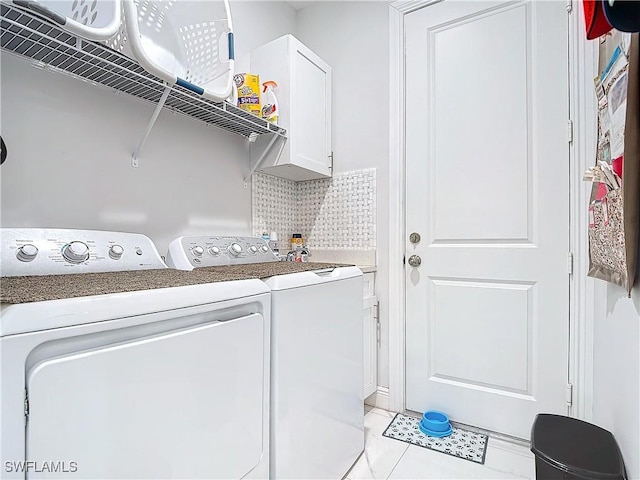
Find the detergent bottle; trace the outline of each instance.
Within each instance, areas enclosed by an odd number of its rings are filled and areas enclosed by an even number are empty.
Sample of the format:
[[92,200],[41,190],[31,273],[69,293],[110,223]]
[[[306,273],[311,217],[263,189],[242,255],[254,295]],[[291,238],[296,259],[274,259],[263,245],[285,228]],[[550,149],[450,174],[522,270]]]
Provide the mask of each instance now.
[[279,113],[278,103],[275,95],[274,90],[277,86],[276,82],[272,81],[267,81],[263,83],[263,97],[262,118],[272,123],[277,125]]

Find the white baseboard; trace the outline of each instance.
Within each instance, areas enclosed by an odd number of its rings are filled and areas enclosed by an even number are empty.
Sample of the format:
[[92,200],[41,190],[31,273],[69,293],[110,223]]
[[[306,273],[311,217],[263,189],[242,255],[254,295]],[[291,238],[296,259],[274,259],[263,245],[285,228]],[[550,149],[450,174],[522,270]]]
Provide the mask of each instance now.
[[365,399],[365,404],[385,410],[389,410],[390,401],[389,400],[389,388],[385,387],[378,386],[377,390],[371,395]]

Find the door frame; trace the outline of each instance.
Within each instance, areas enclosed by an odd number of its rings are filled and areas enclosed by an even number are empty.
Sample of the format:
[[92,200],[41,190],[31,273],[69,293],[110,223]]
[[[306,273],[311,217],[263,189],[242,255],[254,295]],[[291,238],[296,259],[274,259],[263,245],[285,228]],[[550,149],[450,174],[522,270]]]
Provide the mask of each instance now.
[[[587,212],[591,187],[582,178],[582,173],[593,164],[592,156],[595,151],[596,107],[592,81],[597,72],[597,41],[587,41],[584,34],[585,30],[583,15],[572,0],[565,0],[570,13],[567,17],[569,40],[569,113],[573,123],[573,140],[570,145],[570,179],[569,183],[570,207],[570,250],[573,254],[573,273],[570,277],[568,293],[570,297],[569,334],[568,383],[573,385],[572,404],[568,411],[569,415],[588,421],[592,421],[593,393],[593,338],[595,318],[606,318],[606,285],[587,276],[588,264]],[[389,86],[390,90],[389,135],[389,317],[389,410],[399,412],[405,411],[405,268],[403,262],[405,239],[405,120],[404,97],[405,83],[404,60],[405,44],[404,15],[444,0],[397,0],[389,5]]]

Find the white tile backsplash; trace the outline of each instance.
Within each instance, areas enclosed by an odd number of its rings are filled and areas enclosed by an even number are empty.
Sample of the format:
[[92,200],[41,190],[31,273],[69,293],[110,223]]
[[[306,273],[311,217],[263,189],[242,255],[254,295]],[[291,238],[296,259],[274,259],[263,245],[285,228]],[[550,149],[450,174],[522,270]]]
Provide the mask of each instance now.
[[295,182],[262,174],[254,174],[252,183],[253,203],[253,226],[254,234],[259,235],[265,231],[269,232],[276,231],[283,248],[293,233],[301,233],[309,249],[338,250],[376,250],[376,173],[374,168],[335,174],[332,178],[299,182]]
[[283,245],[290,239],[292,234],[298,231],[296,221],[296,183],[290,180],[263,174],[253,174],[252,179],[252,216],[253,234],[259,236],[264,232],[270,234],[276,231],[284,252],[289,249]]
[[297,207],[297,223],[310,248],[323,249],[376,249],[376,217],[375,168],[337,174],[328,179],[300,182],[296,185]]

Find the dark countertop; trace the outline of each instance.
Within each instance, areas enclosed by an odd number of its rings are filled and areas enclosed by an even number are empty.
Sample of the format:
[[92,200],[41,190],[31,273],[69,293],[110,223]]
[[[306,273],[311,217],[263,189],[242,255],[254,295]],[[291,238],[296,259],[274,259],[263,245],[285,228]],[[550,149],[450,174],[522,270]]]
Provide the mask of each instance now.
[[169,269],[79,274],[32,276],[0,277],[0,302],[14,304],[107,294],[211,283],[236,280],[266,278],[277,275],[347,266],[343,264],[311,262],[307,263],[285,262],[272,262],[244,265],[235,265],[197,268],[192,271],[184,271]]

